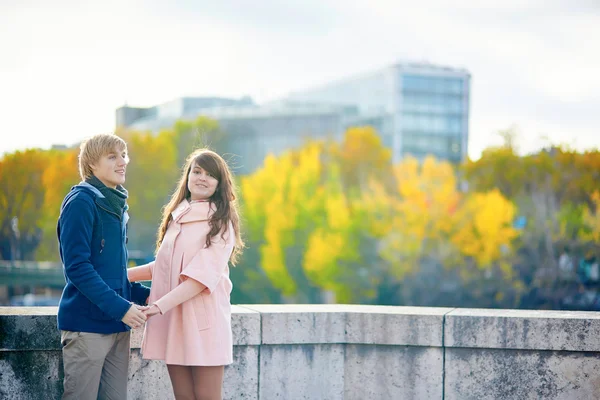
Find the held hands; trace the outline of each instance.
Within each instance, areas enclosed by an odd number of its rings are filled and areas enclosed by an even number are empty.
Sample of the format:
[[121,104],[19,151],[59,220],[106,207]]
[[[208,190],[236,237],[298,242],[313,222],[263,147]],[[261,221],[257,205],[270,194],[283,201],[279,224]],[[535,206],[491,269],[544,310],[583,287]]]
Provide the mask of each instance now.
[[160,310],[158,306],[155,304],[151,304],[143,312],[146,317],[149,318],[157,314],[160,314]]
[[[146,306],[141,306],[132,304],[132,305],[122,320],[122,321],[128,325],[132,328],[135,329],[143,325],[147,319],[154,315],[162,313],[161,312],[157,305],[153,304]],[[148,304],[149,296],[146,300],[146,304]]]
[[147,318],[144,312],[148,307],[139,306],[132,304],[131,306],[121,321],[127,325],[134,329],[139,327],[144,324]]

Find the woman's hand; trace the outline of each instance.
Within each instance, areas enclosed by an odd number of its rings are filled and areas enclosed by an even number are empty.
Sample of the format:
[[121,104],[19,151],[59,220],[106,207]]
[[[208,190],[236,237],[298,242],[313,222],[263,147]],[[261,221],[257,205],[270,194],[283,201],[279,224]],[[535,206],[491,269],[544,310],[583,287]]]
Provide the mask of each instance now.
[[157,314],[160,314],[161,312],[159,308],[156,304],[150,304],[147,309],[143,311],[146,317],[149,318]]

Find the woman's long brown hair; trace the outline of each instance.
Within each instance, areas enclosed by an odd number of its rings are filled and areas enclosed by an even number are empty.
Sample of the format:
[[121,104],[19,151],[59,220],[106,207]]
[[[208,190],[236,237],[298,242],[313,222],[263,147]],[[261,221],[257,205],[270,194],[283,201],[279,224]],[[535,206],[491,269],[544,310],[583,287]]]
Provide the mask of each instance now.
[[188,177],[193,165],[199,166],[219,181],[214,194],[208,200],[217,207],[209,220],[210,231],[206,239],[206,247],[211,246],[211,239],[220,233],[222,240],[228,229],[228,221],[232,222],[236,240],[233,252],[230,259],[231,263],[235,265],[244,248],[244,244],[240,230],[240,220],[238,206],[236,199],[236,189],[231,172],[226,162],[216,153],[207,149],[198,149],[188,156],[177,187],[170,200],[163,208],[162,220],[158,230],[156,246],[156,252],[160,247],[172,218],[172,213],[183,200],[190,200],[191,194],[188,188]]

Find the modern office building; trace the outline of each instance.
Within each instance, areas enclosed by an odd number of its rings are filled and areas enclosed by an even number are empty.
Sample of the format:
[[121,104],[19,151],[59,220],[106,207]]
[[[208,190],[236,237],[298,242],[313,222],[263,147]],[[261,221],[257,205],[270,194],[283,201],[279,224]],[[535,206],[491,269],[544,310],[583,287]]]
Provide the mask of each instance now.
[[120,107],[117,111],[117,127],[143,131],[159,132],[160,130],[172,127],[177,120],[193,120],[200,116],[205,116],[217,120],[221,129],[227,133],[228,140],[226,151],[234,161],[235,172],[239,174],[251,173],[260,165],[268,154],[281,154],[284,150],[300,147],[307,139],[325,139],[340,140],[344,130],[344,112],[337,106],[313,105],[299,106],[289,106],[280,103],[258,106],[248,98],[237,100],[232,99],[182,98],[168,103],[149,108]]
[[340,140],[347,127],[371,125],[380,133],[384,144],[392,149],[395,163],[408,153],[422,160],[428,153],[456,163],[467,157],[470,75],[466,70],[425,64],[400,63],[375,72],[346,79],[314,89],[291,94],[285,98],[263,105],[257,105],[248,97],[240,99],[212,98],[182,98],[150,108],[121,107],[117,111],[117,126],[139,130],[157,131],[172,126],[177,119],[194,119],[201,115],[216,119],[229,136],[228,152],[238,155],[239,173],[249,173],[257,168],[268,153],[278,154],[287,149],[300,146],[307,138]]
[[116,123],[117,127],[127,128],[157,132],[161,129],[171,127],[178,119],[193,118],[197,117],[201,111],[208,108],[234,106],[242,107],[255,105],[251,98],[247,97],[238,100],[225,98],[211,97],[183,97],[159,105],[147,108],[131,107],[126,105],[121,107],[116,110]]
[[469,131],[468,127],[469,113],[470,73],[466,70],[420,63],[400,63],[375,72],[342,80],[313,90],[308,90],[292,94],[285,99],[288,103],[297,104],[306,102],[327,105],[351,105],[358,108],[358,112],[350,122],[354,125],[373,125],[382,136],[384,144],[392,148],[394,161],[398,161],[403,155],[410,154],[420,159],[429,154],[454,162],[462,161],[467,155]]

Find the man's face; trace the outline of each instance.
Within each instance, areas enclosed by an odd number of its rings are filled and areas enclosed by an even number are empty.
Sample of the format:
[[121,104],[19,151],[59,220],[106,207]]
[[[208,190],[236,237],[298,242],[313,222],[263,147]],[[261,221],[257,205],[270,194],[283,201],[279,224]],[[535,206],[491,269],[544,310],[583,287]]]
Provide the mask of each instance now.
[[115,149],[111,152],[101,157],[96,164],[92,165],[91,167],[95,176],[108,187],[115,188],[119,185],[123,185],[125,181],[126,167],[129,161],[126,149],[122,150]]

